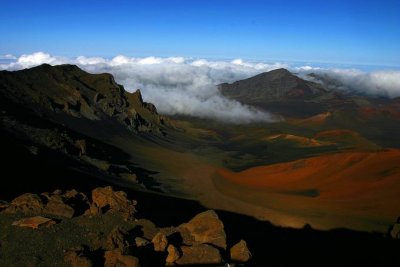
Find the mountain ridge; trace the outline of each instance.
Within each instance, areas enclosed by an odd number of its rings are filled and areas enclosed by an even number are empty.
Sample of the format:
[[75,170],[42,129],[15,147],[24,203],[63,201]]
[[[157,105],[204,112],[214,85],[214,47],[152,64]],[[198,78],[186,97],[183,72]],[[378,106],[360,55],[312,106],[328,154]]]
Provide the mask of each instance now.
[[132,131],[137,132],[149,132],[165,134],[168,122],[166,118],[158,114],[156,108],[153,104],[144,102],[140,90],[133,93],[126,91],[123,86],[116,83],[113,76],[107,73],[91,74],[84,71],[77,66],[68,64],[53,66],[43,64],[36,67],[13,72],[5,71],[0,71],[0,81],[1,97],[17,104],[25,106],[39,114],[53,117],[54,113],[92,120],[112,119],[117,121]]

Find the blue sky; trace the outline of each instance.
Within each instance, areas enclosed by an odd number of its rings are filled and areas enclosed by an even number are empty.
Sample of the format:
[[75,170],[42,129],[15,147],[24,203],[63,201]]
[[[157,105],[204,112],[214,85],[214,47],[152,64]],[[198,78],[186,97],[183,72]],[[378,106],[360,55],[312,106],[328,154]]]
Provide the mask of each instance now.
[[121,54],[129,56],[181,56],[199,58],[239,58],[261,60],[293,60],[317,62],[344,62],[356,64],[400,65],[400,0],[363,1],[353,0],[341,1],[291,1],[242,1],[207,0],[134,1],[102,0],[35,1],[5,0],[1,2],[0,15],[0,54],[12,54],[16,55],[41,51],[61,56],[76,56],[80,55],[109,57]]

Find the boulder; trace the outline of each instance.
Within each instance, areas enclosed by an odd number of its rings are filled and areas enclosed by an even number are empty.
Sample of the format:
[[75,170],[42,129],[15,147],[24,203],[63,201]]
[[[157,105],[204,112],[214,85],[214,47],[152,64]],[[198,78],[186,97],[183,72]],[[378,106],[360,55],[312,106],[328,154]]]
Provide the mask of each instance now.
[[44,209],[44,213],[52,215],[64,217],[68,218],[72,218],[74,216],[75,210],[70,206],[66,204],[64,198],[60,195],[53,195],[49,197],[48,202],[45,207]]
[[139,259],[133,256],[128,255],[124,255],[118,250],[114,250],[112,251],[106,251],[104,255],[105,259],[104,267],[136,267],[140,266],[139,263]]
[[179,227],[179,231],[183,239],[184,244],[188,245],[199,244],[203,244],[207,243],[226,250],[226,235],[224,230],[224,226],[221,220],[219,220],[218,215],[212,210],[208,210],[197,215],[187,223],[183,224]]
[[94,205],[98,207],[103,211],[107,212],[108,211],[122,215],[125,220],[134,220],[134,215],[136,211],[135,207],[136,203],[135,201],[128,200],[125,192],[121,191],[113,191],[112,187],[108,186],[103,188],[97,188],[92,191],[92,200]]
[[127,253],[129,248],[129,243],[126,239],[127,233],[120,228],[121,227],[115,227],[110,233],[107,237],[105,249],[115,251],[119,251],[122,253]]
[[218,264],[222,263],[222,258],[219,250],[211,245],[205,244],[198,244],[200,245],[188,246],[181,246],[182,256],[175,261],[179,265],[197,265]]
[[400,239],[400,223],[397,223],[393,225],[390,230],[390,234],[389,232],[391,238],[396,239]]
[[41,213],[43,210],[44,206],[42,200],[38,195],[29,193],[26,193],[16,198],[12,201],[10,205],[4,212],[9,213],[21,212],[29,214],[34,214]]
[[24,218],[20,220],[16,221],[11,224],[14,226],[24,227],[26,228],[37,229],[43,227],[48,227],[53,225],[57,223],[54,220],[40,216],[36,216],[34,217]]
[[154,250],[160,252],[166,251],[165,250],[168,244],[168,240],[165,234],[161,232],[160,232],[156,234],[152,240],[153,246],[154,244]]
[[241,240],[230,249],[230,252],[231,260],[237,262],[246,262],[250,260],[252,256],[250,250],[248,249],[246,241],[242,240]]
[[168,255],[166,259],[166,265],[173,265],[181,256],[181,254],[179,250],[174,246],[170,244],[167,248]]
[[92,267],[93,265],[90,259],[84,256],[82,251],[67,251],[64,256],[64,261],[70,263],[72,267]]

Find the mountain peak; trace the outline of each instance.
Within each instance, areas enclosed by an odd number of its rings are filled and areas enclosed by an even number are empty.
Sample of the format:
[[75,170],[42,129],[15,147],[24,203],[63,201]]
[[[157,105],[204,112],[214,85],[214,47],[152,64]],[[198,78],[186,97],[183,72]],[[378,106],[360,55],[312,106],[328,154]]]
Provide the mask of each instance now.
[[[271,103],[279,103],[275,106],[281,106],[286,110],[286,104],[295,102],[299,103],[299,107],[303,106],[302,101],[313,99],[319,96],[325,95],[327,92],[321,85],[301,79],[286,69],[281,68],[262,73],[252,77],[229,84],[220,84],[219,89],[223,95],[243,103],[257,106],[266,107],[271,110],[274,106]],[[279,107],[279,112],[283,111]]]
[[284,68],[278,68],[280,69],[275,69],[268,72],[265,72],[258,75],[254,77],[250,78],[251,79],[255,78],[258,76],[269,80],[282,79],[282,78],[289,79],[299,79],[298,77],[293,74],[288,70]]

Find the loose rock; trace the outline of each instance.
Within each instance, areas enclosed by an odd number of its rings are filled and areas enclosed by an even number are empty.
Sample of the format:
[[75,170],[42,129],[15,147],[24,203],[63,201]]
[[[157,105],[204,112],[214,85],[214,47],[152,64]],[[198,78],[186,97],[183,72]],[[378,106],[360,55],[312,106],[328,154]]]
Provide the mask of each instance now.
[[241,262],[246,262],[250,260],[252,256],[250,250],[248,249],[246,241],[242,240],[241,240],[231,248],[230,252],[231,258],[232,261]]
[[28,214],[35,214],[42,212],[44,207],[41,199],[38,195],[29,193],[26,193],[16,198],[12,201],[10,205],[5,211],[6,213],[10,213],[21,212]]
[[223,249],[226,249],[226,235],[224,230],[224,226],[221,220],[219,220],[218,215],[213,210],[209,210],[201,213],[197,215],[187,223],[180,226],[179,229],[183,239],[183,242],[188,245],[197,244],[202,244],[206,243],[211,244]]
[[391,238],[396,239],[400,239],[400,223],[398,223],[394,224],[391,228],[390,233]]
[[199,244],[201,245],[189,246],[181,246],[182,256],[175,262],[179,265],[192,265],[196,264],[199,265],[204,264],[202,265],[211,264],[218,264],[222,263],[222,258],[220,253],[218,249],[214,247],[207,244]]
[[152,242],[154,246],[154,250],[157,251],[161,252],[165,251],[166,247],[167,247],[168,243],[167,237],[161,232],[160,232],[156,234],[152,240]]
[[92,198],[93,204],[102,210],[107,209],[106,212],[109,211],[115,213],[121,214],[125,220],[130,220],[134,219],[134,213],[136,212],[135,208],[136,202],[127,199],[126,193],[122,191],[115,191],[109,186],[102,188],[97,188],[92,191]]
[[12,225],[22,227],[34,229],[37,229],[43,227],[48,227],[57,223],[54,220],[40,216],[35,216],[37,217],[32,217],[26,218],[13,222]]
[[177,261],[181,256],[181,254],[178,249],[174,246],[170,244],[167,248],[168,255],[166,259],[166,265],[171,265]]

